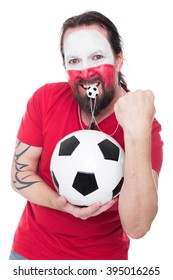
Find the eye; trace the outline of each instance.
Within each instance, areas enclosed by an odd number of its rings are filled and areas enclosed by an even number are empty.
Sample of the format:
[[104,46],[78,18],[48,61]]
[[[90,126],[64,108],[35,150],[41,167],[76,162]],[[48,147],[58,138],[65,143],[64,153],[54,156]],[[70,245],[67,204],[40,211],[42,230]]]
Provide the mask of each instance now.
[[76,64],[80,62],[80,60],[76,58],[72,58],[74,59],[70,59],[68,62],[68,64],[72,65]]
[[103,59],[104,56],[99,54],[95,55],[92,57],[92,60],[96,61],[99,60]]

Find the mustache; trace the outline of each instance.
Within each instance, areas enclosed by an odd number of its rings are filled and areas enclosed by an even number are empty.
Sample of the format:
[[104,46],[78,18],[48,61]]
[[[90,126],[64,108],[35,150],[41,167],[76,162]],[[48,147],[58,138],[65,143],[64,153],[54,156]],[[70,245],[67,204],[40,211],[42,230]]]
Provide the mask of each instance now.
[[99,77],[96,77],[92,78],[85,80],[81,78],[77,81],[76,86],[83,85],[84,86],[90,84],[96,84],[96,83],[100,84],[100,83],[104,84],[104,81]]

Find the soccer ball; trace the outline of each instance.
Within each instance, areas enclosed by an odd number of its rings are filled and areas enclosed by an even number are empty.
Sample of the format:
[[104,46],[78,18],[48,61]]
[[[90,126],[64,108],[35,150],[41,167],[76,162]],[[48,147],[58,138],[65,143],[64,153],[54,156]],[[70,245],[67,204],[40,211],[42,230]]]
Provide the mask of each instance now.
[[63,196],[71,203],[78,206],[88,206],[96,202],[100,202],[104,204],[119,194],[123,183],[124,165],[124,152],[120,145],[110,136],[100,131],[92,130],[81,130],[72,133],[66,136],[59,142],[57,144],[53,152],[51,160],[50,169],[54,185],[59,194]]
[[99,94],[98,88],[96,86],[92,86],[92,85],[88,87],[87,90],[87,96],[90,98],[95,99]]

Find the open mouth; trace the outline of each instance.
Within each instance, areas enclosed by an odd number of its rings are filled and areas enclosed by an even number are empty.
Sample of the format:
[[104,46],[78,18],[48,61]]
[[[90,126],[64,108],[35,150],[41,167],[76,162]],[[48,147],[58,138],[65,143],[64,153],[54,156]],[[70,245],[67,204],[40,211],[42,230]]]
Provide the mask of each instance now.
[[91,86],[94,87],[94,86],[97,87],[100,85],[100,82],[97,83],[89,84],[86,85],[80,84],[81,87],[86,90],[90,88]]

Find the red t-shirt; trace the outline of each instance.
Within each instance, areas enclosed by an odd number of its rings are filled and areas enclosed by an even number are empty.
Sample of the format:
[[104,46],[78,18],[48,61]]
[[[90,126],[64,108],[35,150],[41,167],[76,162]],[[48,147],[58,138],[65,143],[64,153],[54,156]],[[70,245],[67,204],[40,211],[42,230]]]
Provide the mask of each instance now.
[[[118,202],[111,208],[105,212],[95,217],[90,218],[85,221],[74,217],[70,214],[40,206],[27,201],[26,205],[15,234],[13,245],[13,250],[22,255],[28,259],[43,260],[50,259],[54,260],[101,259],[110,259],[119,260],[128,259],[129,238],[125,233],[122,228],[118,212]],[[64,83],[47,84],[36,91],[29,101],[27,107],[26,113],[23,117],[17,136],[20,141],[32,146],[44,147],[38,169],[38,175],[42,177],[49,186],[54,189],[54,186],[51,178],[50,169],[50,163],[51,157],[57,142],[69,133],[82,129],[79,119],[78,110],[78,105],[74,99],[69,84],[64,82]],[[162,141],[159,134],[161,129],[160,125],[154,118],[152,134],[152,166],[159,174],[162,162]],[[117,121],[114,112],[99,124],[100,129],[109,135],[113,133],[117,125]],[[123,129],[119,126],[117,131],[112,137],[124,148]]]

